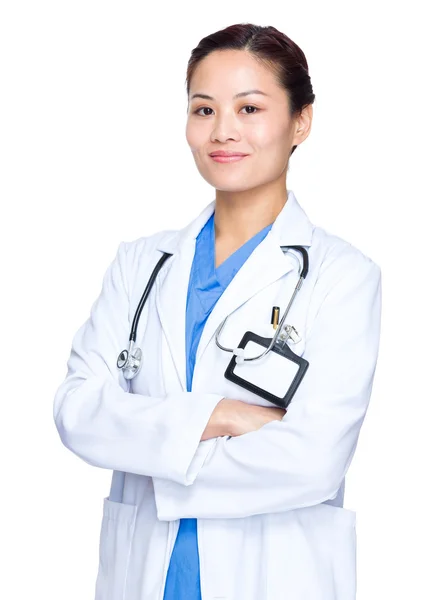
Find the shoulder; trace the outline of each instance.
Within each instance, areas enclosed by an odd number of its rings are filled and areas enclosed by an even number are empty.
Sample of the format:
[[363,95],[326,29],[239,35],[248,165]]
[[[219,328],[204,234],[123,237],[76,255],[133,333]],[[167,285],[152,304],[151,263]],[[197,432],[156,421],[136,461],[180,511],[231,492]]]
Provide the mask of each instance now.
[[158,261],[163,254],[159,249],[163,244],[166,245],[178,232],[178,230],[162,230],[149,235],[136,238],[132,240],[118,242],[117,261],[127,291],[131,294],[137,280],[143,281],[147,277],[149,277]]
[[324,276],[327,272],[331,277],[338,273],[345,276],[351,273],[361,271],[369,271],[377,273],[381,273],[381,268],[379,264],[359,248],[347,240],[319,226],[315,226],[313,233],[313,248],[318,257],[319,271],[319,276]]
[[125,250],[128,262],[132,263],[138,258],[147,256],[154,252],[161,243],[167,241],[177,234],[179,230],[162,230],[146,236],[143,236],[130,241],[126,241],[122,242]]
[[124,269],[130,273],[144,267],[150,263],[158,260],[163,253],[157,250],[164,244],[169,242],[178,232],[178,230],[162,230],[152,234],[127,241],[121,241],[119,244],[118,253],[123,264]]
[[381,291],[381,270],[380,265],[359,248],[347,240],[321,227],[315,226],[313,233],[312,245],[310,249],[310,272],[314,268],[314,277],[311,284],[313,289],[311,302],[318,311],[323,302],[328,301],[337,303],[345,299],[349,302],[356,297],[367,303],[368,297],[377,298]]

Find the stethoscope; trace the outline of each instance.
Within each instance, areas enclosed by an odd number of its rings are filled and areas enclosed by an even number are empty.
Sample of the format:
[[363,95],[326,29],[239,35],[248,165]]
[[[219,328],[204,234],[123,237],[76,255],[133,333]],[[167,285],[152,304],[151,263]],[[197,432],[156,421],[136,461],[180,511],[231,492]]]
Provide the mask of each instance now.
[[[217,346],[222,350],[234,354],[236,358],[237,363],[260,360],[272,350],[275,345],[278,347],[284,345],[289,337],[293,338],[292,330],[296,331],[293,326],[287,325],[283,327],[289,311],[296,295],[308,273],[309,267],[309,261],[308,252],[302,246],[292,245],[288,246],[281,246],[282,251],[298,250],[302,255],[302,260],[303,264],[299,279],[283,316],[277,327],[278,307],[273,307],[272,318],[272,323],[276,328],[275,333],[265,351],[258,355],[253,357],[244,357],[244,348],[238,347],[233,349],[222,346],[219,340],[219,337],[224,327],[229,316],[228,314],[218,327],[215,333],[215,341]],[[140,371],[143,361],[143,354],[140,347],[133,348],[136,341],[138,324],[144,305],[159,271],[164,263],[172,254],[164,252],[163,256],[159,260],[152,273],[147,284],[137,308],[134,316],[129,339],[129,348],[121,351],[117,359],[117,367],[122,370],[125,379],[130,380],[134,378]]]

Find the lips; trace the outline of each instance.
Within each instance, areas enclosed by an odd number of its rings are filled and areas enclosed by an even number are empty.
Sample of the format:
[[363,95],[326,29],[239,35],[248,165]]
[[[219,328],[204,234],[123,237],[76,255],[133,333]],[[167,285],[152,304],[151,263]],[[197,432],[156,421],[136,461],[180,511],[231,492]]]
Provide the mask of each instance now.
[[247,154],[246,153],[236,152],[217,151],[210,153],[211,158],[212,157],[217,156],[223,157],[242,156],[247,156]]
[[225,155],[212,155],[210,156],[214,162],[219,163],[226,164],[230,164],[242,161],[245,158],[249,156],[245,154],[239,154],[241,155],[235,154],[227,154]]

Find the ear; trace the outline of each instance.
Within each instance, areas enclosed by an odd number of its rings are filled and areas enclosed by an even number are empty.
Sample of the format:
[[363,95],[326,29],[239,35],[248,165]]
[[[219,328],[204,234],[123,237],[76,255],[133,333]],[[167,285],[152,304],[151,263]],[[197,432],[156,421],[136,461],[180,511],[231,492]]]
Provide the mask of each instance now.
[[300,114],[296,117],[295,122],[295,126],[294,133],[292,141],[292,145],[298,145],[304,141],[308,136],[311,130],[312,119],[313,115],[313,108],[312,104],[307,104],[302,110]]

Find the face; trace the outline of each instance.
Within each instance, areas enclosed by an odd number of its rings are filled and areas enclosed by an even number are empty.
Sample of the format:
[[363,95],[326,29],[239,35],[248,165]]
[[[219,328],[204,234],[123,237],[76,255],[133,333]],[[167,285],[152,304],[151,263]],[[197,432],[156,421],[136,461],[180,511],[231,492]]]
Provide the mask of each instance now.
[[[242,191],[274,181],[285,174],[293,145],[300,144],[308,136],[312,118],[312,106],[307,107],[297,119],[290,117],[287,92],[279,86],[272,71],[260,63],[246,51],[225,50],[212,52],[197,66],[190,83],[186,138],[194,157],[198,170],[205,180],[218,190],[231,191]],[[245,157],[237,161],[217,162],[209,154],[216,151],[246,153]]]

